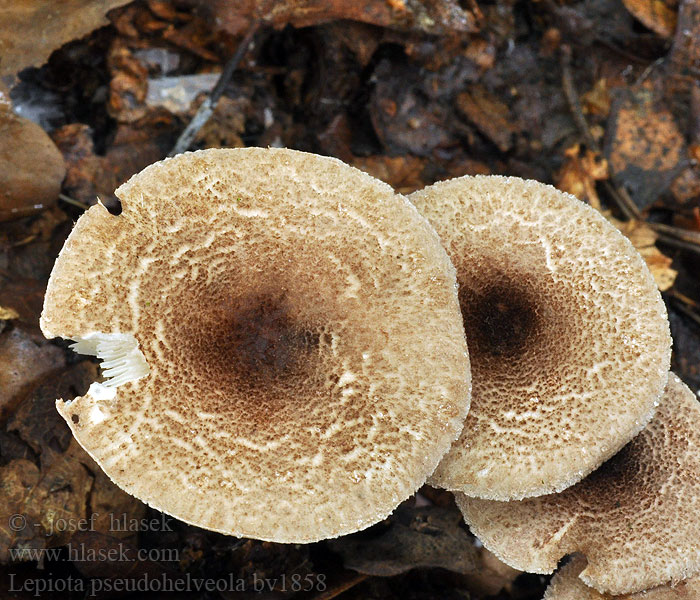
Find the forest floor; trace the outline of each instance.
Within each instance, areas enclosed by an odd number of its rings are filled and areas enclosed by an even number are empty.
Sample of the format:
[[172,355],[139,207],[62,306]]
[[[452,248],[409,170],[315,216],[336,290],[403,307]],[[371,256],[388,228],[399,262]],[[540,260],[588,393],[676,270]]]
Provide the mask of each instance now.
[[[99,198],[112,212],[120,211],[114,189],[134,173],[169,154],[216,82],[220,81],[212,117],[194,133],[189,149],[226,146],[283,146],[337,157],[408,193],[440,180],[467,174],[505,174],[540,180],[572,193],[612,218],[646,258],[666,301],[674,340],[673,370],[694,390],[700,388],[700,6],[692,0],[375,0],[341,1],[165,0],[105,2],[102,10],[86,10],[82,1],[36,0],[31,19],[21,3],[0,13],[0,101],[11,101],[14,112],[40,125],[60,151],[65,172],[58,194],[39,204],[32,194],[52,185],[30,128],[9,136],[0,111],[0,181],[9,181],[12,158],[36,152],[29,192],[17,198],[0,195],[0,598],[85,598],[138,598],[127,582],[160,580],[161,589],[188,589],[181,598],[263,598],[540,599],[549,578],[519,573],[501,564],[469,534],[449,494],[425,487],[387,520],[357,535],[309,545],[287,545],[231,538],[166,518],[117,489],[75,442],[53,403],[83,393],[96,375],[96,367],[59,343],[45,340],[37,327],[45,286],[54,261],[76,218]],[[112,516],[126,514],[123,528]],[[18,555],[17,547],[39,552]]]

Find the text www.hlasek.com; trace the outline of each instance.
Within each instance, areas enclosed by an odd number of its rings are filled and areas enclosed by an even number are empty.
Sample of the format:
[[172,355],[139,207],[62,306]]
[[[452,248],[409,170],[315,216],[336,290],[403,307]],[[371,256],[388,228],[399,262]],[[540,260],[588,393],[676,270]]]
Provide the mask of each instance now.
[[20,579],[10,573],[10,592],[24,592],[39,598],[43,593],[80,593],[88,597],[93,597],[106,592],[128,593],[141,592],[272,592],[280,592],[325,591],[327,587],[325,574],[302,574],[284,575],[274,578],[262,578],[254,574],[252,578],[236,578],[230,573],[228,577],[212,578],[197,578],[187,574],[174,577],[163,574],[157,577],[150,576],[146,573],[140,577],[86,580],[75,577],[36,579]]
[[[141,562],[145,561],[166,562],[179,562],[180,558],[178,549],[171,548],[161,549],[137,549],[120,543],[110,548],[93,548],[82,544],[75,544],[69,543],[65,548],[12,548],[8,549],[11,561],[36,561],[42,563],[46,560],[51,561],[92,562]],[[67,549],[67,557],[65,553]]]

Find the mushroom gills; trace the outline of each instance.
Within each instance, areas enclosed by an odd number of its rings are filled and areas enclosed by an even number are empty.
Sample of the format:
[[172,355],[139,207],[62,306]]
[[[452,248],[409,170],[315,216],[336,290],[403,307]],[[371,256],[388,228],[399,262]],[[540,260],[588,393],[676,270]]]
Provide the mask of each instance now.
[[116,396],[116,388],[126,383],[140,379],[148,375],[151,370],[143,354],[140,350],[138,342],[133,335],[122,333],[105,333],[97,332],[73,337],[74,343],[69,346],[76,353],[95,356],[101,361],[100,365],[105,381],[92,383],[87,393],[98,400],[111,399]]

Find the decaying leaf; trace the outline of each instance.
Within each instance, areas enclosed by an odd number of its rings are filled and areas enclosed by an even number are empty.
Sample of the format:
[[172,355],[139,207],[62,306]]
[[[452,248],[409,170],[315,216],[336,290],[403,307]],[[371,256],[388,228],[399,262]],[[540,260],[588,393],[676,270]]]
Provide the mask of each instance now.
[[561,190],[569,193],[599,210],[601,205],[595,186],[596,181],[608,179],[608,162],[596,153],[589,149],[582,153],[579,143],[564,151],[566,159],[560,170],[555,176],[556,186]]
[[416,568],[438,567],[452,571],[459,578],[461,585],[480,597],[495,595],[512,583],[521,572],[506,566],[467,533],[450,495],[444,496],[450,500],[445,506],[412,506],[407,503],[401,504],[387,522],[374,529],[386,528],[374,537],[368,537],[373,530],[330,541],[331,549],[343,556],[344,567],[369,576],[392,577]]
[[104,13],[115,7],[126,4],[129,0],[105,0],[101,2],[90,0],[62,0],[58,3],[54,0],[0,0],[0,76],[12,75],[24,68],[31,66],[38,66],[47,60],[52,51],[69,41],[82,37],[93,30],[108,23]]
[[89,205],[97,202],[97,198],[112,194],[117,185],[116,177],[103,157],[96,155],[92,138],[92,132],[87,125],[79,123],[73,123],[60,128],[53,132],[52,137],[63,155],[67,166],[67,171],[63,187],[69,197]]
[[658,286],[660,291],[666,291],[672,287],[679,272],[671,268],[672,259],[664,255],[655,245],[658,236],[646,223],[636,220],[620,221],[607,214],[607,218],[629,239],[645,260]]
[[677,16],[675,3],[664,0],[623,0],[623,3],[629,12],[643,24],[650,29],[662,37],[669,38],[674,34],[676,28]]
[[[390,154],[401,154],[408,153],[426,157],[437,148],[447,147],[456,143],[456,137],[447,124],[446,115],[449,111],[443,102],[426,94],[425,83],[416,68],[408,63],[397,65],[387,60],[381,60],[374,71],[375,84],[370,103],[370,115],[377,136]],[[446,85],[438,88],[440,94],[445,92]]]
[[393,186],[399,193],[408,194],[423,187],[425,183],[421,178],[421,172],[427,161],[423,158],[409,155],[393,157],[380,155],[354,159],[352,165]]
[[609,114],[611,105],[611,99],[609,90],[607,84],[607,80],[601,77],[588,92],[582,94],[581,99],[582,108],[585,113],[604,117]]
[[32,334],[20,327],[16,327],[10,330],[0,333],[0,394],[0,423],[3,423],[9,414],[17,405],[28,391],[44,376],[54,370],[62,367],[64,363],[63,352],[57,347],[44,340],[42,336]]
[[[68,541],[70,532],[63,530],[62,523],[78,522],[86,517],[85,500],[92,483],[88,473],[78,460],[82,450],[73,439],[65,452],[48,457],[41,468],[29,460],[21,459],[11,461],[1,469],[0,500],[2,518],[0,524],[0,562],[31,560],[36,557],[23,551],[61,545]],[[18,549],[20,554],[9,552]],[[13,515],[21,515],[21,520]]]
[[110,84],[109,101],[107,105],[111,115],[120,122],[132,122],[144,117],[147,112],[146,99],[148,90],[147,69],[132,53],[127,44],[118,37],[111,47],[108,58],[108,64],[112,77]]
[[65,173],[65,167],[62,156],[48,135],[36,124],[0,107],[0,222],[36,213],[54,204],[57,200]]
[[[77,530],[86,530],[114,534],[111,516],[126,513],[138,519],[143,513],[143,505],[120,490],[103,475],[98,467],[77,443],[55,409],[55,398],[70,398],[85,391],[96,376],[96,366],[89,362],[83,362],[44,379],[21,403],[8,423],[7,430],[15,435],[32,450],[30,456],[36,456],[36,460],[12,457],[3,452],[3,458],[8,461],[0,470],[0,562],[24,560],[32,560],[33,556],[27,550],[58,546],[68,543]],[[92,514],[87,513],[88,507],[92,508]]]
[[684,169],[673,182],[670,189],[676,201],[680,204],[692,203],[697,205],[697,199],[700,199],[700,170],[697,166],[697,158],[695,165]]
[[262,20],[277,28],[286,26],[305,27],[336,20],[343,19],[403,30],[421,31],[433,34],[466,33],[477,31],[481,15],[475,3],[471,3],[470,10],[466,10],[458,0],[424,0],[419,2],[410,0],[362,0],[354,2],[343,0],[286,0],[282,1],[234,0],[208,0],[199,2],[203,11],[222,28],[234,35],[240,35],[249,29],[255,21]]
[[700,65],[700,4],[695,0],[680,0],[678,14],[678,21],[669,58],[672,68],[682,76],[694,74],[686,79],[690,81],[697,80],[697,70]]
[[11,320],[19,318],[19,313],[14,309],[10,307],[4,307],[0,305],[0,320]]
[[362,533],[341,538],[330,542],[331,548],[343,557],[345,567],[368,575],[393,576],[418,567],[439,567],[459,573],[466,574],[474,572],[477,567],[478,552],[473,539],[460,525],[462,517],[455,507],[440,507],[434,506],[412,507],[405,503],[395,511],[388,529],[374,538],[366,539]]
[[150,111],[143,119],[133,122],[119,124],[114,132],[111,144],[104,157],[97,155],[92,141],[90,128],[82,124],[71,124],[56,130],[53,134],[56,143],[64,155],[67,166],[67,173],[64,185],[65,192],[72,198],[89,205],[96,203],[98,198],[109,206],[113,196],[114,189],[132,175],[152,163],[165,157],[175,140],[175,133],[170,125],[173,118],[165,109],[159,108]]
[[217,103],[211,116],[207,122],[200,130],[196,138],[203,148],[224,147],[241,147],[245,145],[241,137],[245,130],[245,110],[249,104],[248,99],[232,99],[222,95]]
[[31,278],[21,277],[16,277],[8,281],[0,281],[0,320],[6,320],[17,319],[26,326],[38,332],[38,322],[43,303],[43,298],[47,282]]
[[506,152],[511,148],[513,135],[518,129],[510,118],[510,112],[507,106],[481,86],[472,86],[469,92],[462,92],[457,99],[457,109],[462,115],[475,125],[477,129],[497,146],[501,152]]
[[610,117],[606,147],[606,155],[617,181],[628,189],[631,196],[640,208],[644,208],[668,188],[682,167],[685,154],[685,141],[670,111],[657,96],[653,83],[646,83],[634,88],[617,91]]

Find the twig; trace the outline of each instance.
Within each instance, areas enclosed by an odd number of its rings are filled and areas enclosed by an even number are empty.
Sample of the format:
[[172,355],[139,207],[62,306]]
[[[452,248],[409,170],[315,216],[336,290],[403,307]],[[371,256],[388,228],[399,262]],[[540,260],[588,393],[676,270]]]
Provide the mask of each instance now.
[[697,304],[691,299],[676,291],[672,290],[669,294],[669,298],[673,301],[674,307],[698,325],[700,325],[700,314],[697,310]]
[[680,240],[668,235],[662,234],[658,234],[658,241],[662,242],[668,245],[679,249],[693,252],[700,255],[700,247],[698,245]]
[[596,152],[600,154],[600,147],[591,132],[583,112],[577,92],[576,92],[570,65],[571,61],[571,48],[567,45],[563,45],[561,48],[560,62],[562,71],[562,85],[565,96],[569,105],[570,111],[575,122],[587,145]]
[[[595,152],[600,155],[602,154],[601,148],[593,136],[582,109],[578,95],[576,91],[571,70],[571,48],[567,45],[562,45],[560,61],[562,72],[562,87],[574,120],[587,145]],[[640,212],[624,188],[613,185],[614,177],[612,170],[608,165],[609,179],[603,182],[607,192],[611,195],[619,209],[627,219],[640,219]]]
[[663,64],[666,58],[667,57],[663,56],[649,64],[637,79],[634,84],[634,86],[638,86],[646,80],[655,68]]
[[226,64],[216,84],[207,98],[203,101],[194,117],[179,137],[175,145],[168,155],[171,157],[186,151],[190,146],[199,131],[211,116],[217,103],[246,52],[249,48],[259,27],[257,22],[248,32],[239,45],[233,55]]
[[64,194],[59,193],[58,197],[62,201],[74,206],[80,208],[85,211],[89,209],[89,206],[86,204],[76,200]]
[[[658,241],[679,249],[689,251],[700,255],[700,247],[697,243],[689,242],[677,238],[667,234],[657,232],[657,237]],[[649,226],[659,225],[652,223],[648,223]]]
[[688,242],[688,243],[700,245],[700,233],[679,228],[661,223],[649,223],[650,226],[658,232],[672,236],[680,240]]
[[612,42],[601,37],[595,34],[594,40],[612,51],[629,60],[633,62],[640,64],[646,64],[647,61],[643,58],[625,50]]

